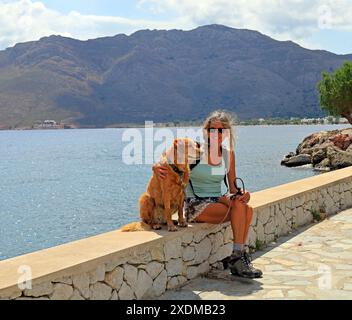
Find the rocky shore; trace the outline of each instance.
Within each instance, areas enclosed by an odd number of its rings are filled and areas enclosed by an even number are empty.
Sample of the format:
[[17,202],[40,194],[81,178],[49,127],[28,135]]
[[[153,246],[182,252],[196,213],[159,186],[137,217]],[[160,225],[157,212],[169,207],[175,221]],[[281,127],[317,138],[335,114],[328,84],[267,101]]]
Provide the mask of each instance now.
[[340,169],[345,167],[352,166],[352,128],[347,128],[347,129],[328,131],[323,131],[310,135],[303,140],[298,146],[295,153],[291,152],[284,157],[280,164],[289,167],[296,167],[304,165],[311,164],[314,170],[323,171],[328,171]]

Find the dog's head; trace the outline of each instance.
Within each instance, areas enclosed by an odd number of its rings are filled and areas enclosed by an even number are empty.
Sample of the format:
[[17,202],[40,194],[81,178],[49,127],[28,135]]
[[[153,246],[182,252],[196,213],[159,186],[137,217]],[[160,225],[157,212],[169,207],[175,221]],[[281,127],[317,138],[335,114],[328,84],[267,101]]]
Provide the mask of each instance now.
[[200,151],[200,147],[198,143],[193,140],[189,138],[175,138],[172,145],[163,155],[167,158],[168,162],[176,165],[180,171],[185,172],[189,170],[189,165],[195,162],[197,158],[199,158]]

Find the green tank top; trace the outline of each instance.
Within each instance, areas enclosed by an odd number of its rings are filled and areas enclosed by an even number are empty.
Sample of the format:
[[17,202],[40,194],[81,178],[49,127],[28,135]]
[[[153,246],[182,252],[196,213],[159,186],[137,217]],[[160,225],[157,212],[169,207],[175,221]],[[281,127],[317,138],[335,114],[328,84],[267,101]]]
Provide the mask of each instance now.
[[[190,179],[192,183],[195,193],[200,197],[218,197],[222,196],[221,189],[221,183],[223,180],[226,172],[225,163],[224,157],[222,157],[222,162],[217,166],[213,166],[208,164],[203,161],[193,168],[190,174]],[[186,198],[195,197],[189,182],[186,188]]]

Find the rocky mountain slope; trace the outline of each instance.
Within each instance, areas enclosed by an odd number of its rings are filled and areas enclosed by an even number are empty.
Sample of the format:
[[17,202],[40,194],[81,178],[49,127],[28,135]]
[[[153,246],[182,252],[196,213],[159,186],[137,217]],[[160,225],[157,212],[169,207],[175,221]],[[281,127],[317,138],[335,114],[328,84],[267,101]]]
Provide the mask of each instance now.
[[104,126],[119,123],[143,122],[149,120],[160,122],[165,121],[199,119],[205,116],[209,111],[219,107],[234,111],[241,120],[263,117],[322,116],[317,98],[316,85],[322,71],[333,71],[346,60],[352,60],[352,55],[338,55],[325,51],[314,51],[305,49],[290,41],[277,41],[256,31],[235,29],[220,25],[207,25],[190,31],[172,30],[168,31],[154,30],[141,30],[129,36],[121,34],[114,36],[83,41],[57,36],[46,37],[34,42],[21,43],[0,52],[0,126],[29,125],[36,120],[52,119],[80,125]]

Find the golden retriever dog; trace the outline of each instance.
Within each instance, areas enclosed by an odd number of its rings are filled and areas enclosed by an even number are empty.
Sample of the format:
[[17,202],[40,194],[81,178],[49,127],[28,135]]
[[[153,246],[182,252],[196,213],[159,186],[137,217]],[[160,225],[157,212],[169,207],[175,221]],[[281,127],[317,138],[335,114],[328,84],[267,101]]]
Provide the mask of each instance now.
[[188,138],[178,138],[174,140],[172,145],[167,151],[163,153],[159,162],[161,164],[166,164],[168,170],[166,178],[160,180],[154,172],[149,181],[146,192],[142,194],[139,200],[140,215],[141,221],[128,224],[122,227],[120,231],[131,231],[156,230],[161,229],[161,224],[167,224],[169,231],[178,231],[172,219],[172,214],[177,211],[178,213],[178,220],[177,222],[180,227],[186,227],[187,224],[183,215],[183,210],[185,195],[185,188],[189,180],[189,175],[190,171],[189,167],[190,161],[193,161],[199,154],[199,147],[198,143]]

